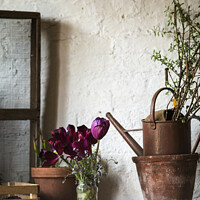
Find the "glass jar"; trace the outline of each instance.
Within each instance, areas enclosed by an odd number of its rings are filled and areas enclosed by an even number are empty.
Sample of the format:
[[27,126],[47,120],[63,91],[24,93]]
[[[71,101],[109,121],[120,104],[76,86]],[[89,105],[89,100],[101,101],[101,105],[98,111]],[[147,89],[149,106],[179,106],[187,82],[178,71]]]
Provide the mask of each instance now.
[[77,200],[98,200],[98,188],[96,184],[95,183],[92,185],[88,185],[83,182],[84,181],[79,181],[79,182],[76,189],[77,193]]

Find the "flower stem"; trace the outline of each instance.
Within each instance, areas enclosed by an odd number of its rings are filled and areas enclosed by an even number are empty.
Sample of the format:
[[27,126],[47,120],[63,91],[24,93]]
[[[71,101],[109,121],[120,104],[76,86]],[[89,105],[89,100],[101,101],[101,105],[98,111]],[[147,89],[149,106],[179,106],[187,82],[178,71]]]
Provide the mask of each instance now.
[[98,140],[97,143],[96,155],[95,155],[97,159],[98,152],[99,150],[100,140]]
[[95,170],[97,170],[97,158],[99,149],[100,141],[99,139],[97,142],[97,147],[95,157],[96,157],[95,166]]
[[67,162],[67,166],[68,164],[72,169],[73,167],[67,160],[62,157],[64,156],[59,156],[66,164]]

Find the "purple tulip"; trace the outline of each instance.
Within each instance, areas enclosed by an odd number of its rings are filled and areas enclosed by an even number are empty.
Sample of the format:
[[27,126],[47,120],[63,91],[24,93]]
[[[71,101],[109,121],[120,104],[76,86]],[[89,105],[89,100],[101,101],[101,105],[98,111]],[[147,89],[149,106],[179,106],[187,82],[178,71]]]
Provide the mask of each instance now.
[[77,127],[78,140],[75,140],[72,144],[73,149],[77,154],[77,155],[79,158],[80,159],[84,158],[90,155],[91,153],[91,144],[96,144],[97,142],[97,140],[93,137],[90,129],[89,129],[84,125]]
[[67,126],[67,131],[62,127],[51,132],[53,137],[48,140],[52,150],[57,152],[57,154],[54,153],[46,150],[42,150],[41,157],[44,161],[42,166],[47,166],[54,165],[62,154],[65,153],[68,158],[74,159],[78,159],[80,160],[88,156],[92,153],[91,148],[92,144],[96,144],[98,138],[98,140],[104,137],[108,130],[109,126],[109,121],[103,118],[97,118],[93,121],[92,125],[92,129],[88,129],[85,125],[79,126],[76,133],[75,128],[72,124]]
[[64,145],[64,153],[68,155],[67,157],[69,157],[73,159],[73,158],[77,156],[77,152],[75,151],[74,150],[72,146],[72,144],[73,142],[78,140],[78,133],[75,132],[75,127],[72,125],[68,125],[67,127],[67,131],[68,131],[66,135],[66,143]]
[[78,135],[75,131],[75,127],[74,126],[69,124],[67,127],[67,132],[68,130],[67,134],[67,138],[69,138],[71,142],[76,141],[74,140],[78,140]]
[[77,156],[77,152],[75,151],[74,150],[72,146],[72,144],[67,146],[64,148],[64,153],[67,154],[67,157],[72,158],[72,159]]
[[53,138],[58,141],[59,140],[63,143],[64,143],[66,136],[66,129],[65,131],[64,127],[60,127],[60,128],[53,131],[51,131]]
[[91,130],[92,129],[88,129],[86,132],[86,139],[92,144],[96,144],[97,142],[97,141],[93,136]]
[[51,148],[54,152],[55,149],[56,151],[58,154],[58,155],[62,155],[64,149],[65,143],[66,145],[67,135],[66,130],[62,127],[53,131],[51,131],[53,138],[50,138],[48,141],[51,147]]
[[74,149],[77,153],[77,155],[82,158],[84,158],[91,154],[91,145],[88,141],[87,139],[79,139],[79,140],[72,143],[73,150]]
[[85,125],[84,125],[77,127],[79,140],[80,139],[82,139],[86,137],[86,133],[88,129]]
[[54,144],[54,148],[58,154],[58,155],[62,155],[63,151],[63,143],[59,140],[57,141],[55,141]]
[[39,156],[43,161],[44,159],[42,166],[43,167],[48,167],[56,164],[56,163],[59,159],[58,155],[45,149],[42,149]]
[[102,139],[106,134],[108,130],[110,125],[109,121],[103,118],[97,117],[93,122],[91,127],[91,131],[94,138],[98,140]]
[[47,154],[48,150],[44,149],[41,149],[40,153],[39,154],[39,158],[42,158],[40,159],[45,160],[45,156],[44,156],[46,152]]
[[73,135],[75,132],[75,127],[74,126],[69,124],[67,127],[68,134],[71,136],[73,136]]

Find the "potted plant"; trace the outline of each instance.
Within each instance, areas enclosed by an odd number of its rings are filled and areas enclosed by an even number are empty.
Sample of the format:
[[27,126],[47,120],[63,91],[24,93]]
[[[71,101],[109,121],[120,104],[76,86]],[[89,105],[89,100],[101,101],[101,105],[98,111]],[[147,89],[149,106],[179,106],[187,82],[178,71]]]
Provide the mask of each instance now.
[[199,100],[200,102],[198,87],[199,89],[200,83],[199,79],[200,77],[200,25],[199,23],[200,11],[191,10],[190,5],[186,8],[184,4],[179,2],[179,0],[173,0],[173,9],[167,8],[165,12],[168,18],[167,24],[167,28],[154,27],[154,32],[155,36],[168,36],[172,38],[172,42],[170,43],[168,51],[170,55],[162,55],[160,51],[154,51],[152,57],[153,60],[159,62],[165,66],[165,82],[166,86],[172,89],[174,93],[172,100],[174,105],[174,112],[172,118],[173,121],[181,120],[183,123],[187,122],[192,118],[200,118],[196,115],[200,109]]
[[[165,126],[166,132],[170,132],[176,129],[179,134],[175,136],[178,141],[183,140],[183,145],[179,144],[180,148],[186,148],[180,151],[177,151],[177,153],[191,153],[191,137],[190,122],[192,118],[200,119],[198,115],[200,108],[199,88],[200,84],[200,25],[199,23],[200,11],[191,10],[190,6],[186,7],[184,4],[179,2],[179,0],[173,0],[173,10],[169,6],[165,12],[168,19],[167,23],[166,28],[154,27],[154,34],[157,36],[167,36],[172,38],[169,46],[167,55],[162,55],[161,51],[154,51],[152,56],[152,60],[160,62],[165,68],[165,81],[166,89],[170,90],[173,94],[171,100],[173,102],[174,108],[170,112],[170,118],[166,119],[172,121],[168,123],[170,126]],[[151,122],[151,128],[155,129],[155,125],[154,121],[153,116]],[[164,112],[165,112],[167,116],[168,105],[167,108]],[[184,129],[185,131],[184,136],[182,133]],[[174,142],[176,142],[174,138]]]
[[[68,125],[66,130],[62,127],[51,132],[53,137],[48,140],[51,150],[47,150],[43,142],[43,147],[39,153],[37,149],[36,150],[42,162],[42,167],[60,166],[63,162],[67,168],[62,170],[65,171],[69,174],[60,182],[66,182],[70,176],[74,176],[77,182],[77,186],[76,191],[78,200],[98,200],[98,185],[100,181],[100,177],[105,173],[105,168],[101,162],[101,158],[99,154],[99,147],[100,141],[106,134],[108,130],[110,125],[109,121],[103,118],[98,117],[92,122],[91,129],[88,128],[84,125],[78,127],[76,132],[74,125]],[[63,199],[68,199],[73,200],[66,195]],[[71,183],[71,185],[75,185],[75,183]],[[57,199],[62,200],[58,196]]]
[[[37,141],[34,137],[33,142],[34,146],[34,150],[39,158],[40,162],[40,166],[36,168],[31,168],[31,175],[34,180],[34,182],[40,186],[40,199],[43,200],[58,200],[56,199],[63,200],[76,200],[76,193],[75,176],[71,174],[71,168],[67,166],[63,167],[60,167],[58,162],[53,165],[52,166],[43,164],[44,160],[42,156],[42,152],[44,152],[46,148],[46,141],[43,139],[41,134],[40,133],[40,137],[41,151],[40,148],[36,144]],[[52,151],[49,151],[45,156],[48,157],[54,154]],[[55,131],[57,130],[53,131],[52,130],[52,135]]]

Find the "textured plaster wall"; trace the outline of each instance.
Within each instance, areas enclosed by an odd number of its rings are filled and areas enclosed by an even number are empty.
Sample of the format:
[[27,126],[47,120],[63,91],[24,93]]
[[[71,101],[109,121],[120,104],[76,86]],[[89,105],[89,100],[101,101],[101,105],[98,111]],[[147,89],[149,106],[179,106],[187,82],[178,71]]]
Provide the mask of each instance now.
[[[164,86],[164,69],[157,63],[152,62],[150,58],[154,49],[167,49],[170,39],[155,38],[152,31],[153,26],[160,25],[164,25],[165,20],[163,11],[172,1],[160,0],[43,0],[0,0],[0,9],[12,10],[36,11],[41,13],[42,21],[42,50],[41,54],[42,60],[42,95],[41,99],[42,103],[42,116],[41,120],[43,133],[47,136],[50,136],[49,130],[62,126],[67,126],[68,123],[79,125],[83,124],[90,126],[93,119],[98,116],[104,117],[107,111],[111,112],[125,128],[142,128],[141,119],[145,118],[149,113],[151,99],[156,90]],[[142,199],[142,195],[135,167],[130,158],[135,155],[112,125],[109,132],[100,145],[102,155],[103,159],[108,160],[108,176],[104,178],[100,187],[100,200],[138,200]],[[196,189],[194,193],[194,199],[200,199],[200,172],[198,167],[197,174]],[[192,146],[200,129],[198,122],[193,122]],[[163,93],[158,99],[157,105],[157,109],[164,107],[167,101],[166,97]],[[142,145],[142,132],[131,133],[137,141]],[[192,5],[199,5],[199,0],[192,0]],[[119,161],[117,165],[110,158]]]

